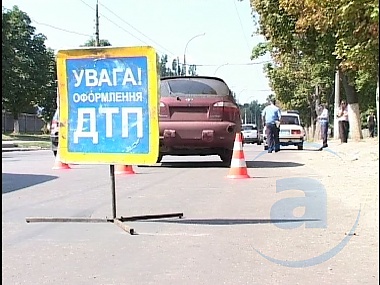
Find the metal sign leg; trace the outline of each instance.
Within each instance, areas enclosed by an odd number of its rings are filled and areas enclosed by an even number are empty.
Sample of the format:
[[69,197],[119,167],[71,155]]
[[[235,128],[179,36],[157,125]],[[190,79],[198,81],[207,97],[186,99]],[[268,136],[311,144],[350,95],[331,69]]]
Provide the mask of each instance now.
[[102,223],[111,222],[118,226],[125,231],[133,235],[137,234],[135,230],[122,222],[129,221],[135,221],[153,219],[158,219],[176,217],[182,218],[184,213],[173,213],[165,214],[145,215],[137,216],[123,217],[117,218],[116,192],[115,181],[115,165],[110,165],[111,191],[112,195],[112,219],[108,219],[80,217],[64,217],[60,218],[48,217],[30,217],[26,218],[26,223],[41,222],[77,222],[98,223]]
[[110,165],[110,172],[111,184],[112,202],[112,209],[113,219],[117,218],[116,217],[116,198],[115,181],[115,169],[114,165]]

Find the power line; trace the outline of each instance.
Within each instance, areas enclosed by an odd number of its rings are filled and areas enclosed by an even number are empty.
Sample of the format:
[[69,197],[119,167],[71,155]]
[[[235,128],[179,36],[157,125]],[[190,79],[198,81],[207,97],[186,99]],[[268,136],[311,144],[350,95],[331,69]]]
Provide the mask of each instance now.
[[[149,45],[150,44],[141,39],[137,37],[136,36],[125,29],[118,24],[113,21],[104,15],[105,14],[99,13],[101,15],[110,22],[128,34],[140,41],[146,44],[147,45]],[[95,11],[95,9],[90,5],[85,2],[86,1],[80,0],[81,2],[90,8]],[[163,52],[157,49],[159,51],[163,53],[165,52]]]
[[[267,61],[256,62],[244,63],[228,63],[228,65],[226,63],[226,66],[230,66],[231,65],[237,66],[241,65],[240,66],[244,65],[245,66],[256,65],[268,63],[272,62],[271,60],[267,60]],[[220,66],[220,64],[192,64],[190,65],[202,66],[206,66],[204,67],[209,66],[211,67],[216,66]]]
[[92,36],[92,35],[80,33],[73,31],[68,30],[61,28],[48,24],[39,22],[33,19],[31,19],[32,21],[33,22],[39,25],[44,26],[45,26],[58,30],[68,33],[74,34],[82,36],[86,36],[87,37]]
[[102,4],[99,4],[102,6],[112,14],[126,24],[140,34],[154,43],[158,46],[159,46],[164,50],[171,54],[171,55],[175,56],[175,54],[170,51],[156,42],[152,39],[127,22],[122,18],[112,11],[109,8]]
[[[142,40],[136,37],[128,31],[126,30],[122,27],[113,21],[109,19],[109,18],[105,16],[101,13],[98,13],[101,15],[110,22],[116,26],[130,35],[134,37],[138,40],[143,42]],[[90,5],[85,2],[86,1],[81,0],[80,1],[91,9],[95,11],[97,10]]]
[[243,35],[245,42],[247,46],[249,52],[250,49],[247,39],[246,39],[244,27],[243,27],[240,15],[238,9],[237,10],[236,0],[232,0],[234,4],[235,8],[239,21],[240,25]]

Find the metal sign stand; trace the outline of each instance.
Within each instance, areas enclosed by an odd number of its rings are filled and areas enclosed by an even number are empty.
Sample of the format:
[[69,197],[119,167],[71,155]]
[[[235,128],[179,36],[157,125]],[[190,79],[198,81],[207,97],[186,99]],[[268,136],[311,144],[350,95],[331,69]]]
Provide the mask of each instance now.
[[115,224],[124,230],[132,235],[137,235],[134,229],[123,223],[123,222],[128,221],[136,221],[141,220],[156,219],[176,217],[182,218],[184,213],[171,213],[167,214],[147,215],[137,216],[121,217],[117,218],[116,211],[116,201],[115,178],[115,169],[114,165],[110,165],[111,191],[112,189],[112,219],[103,218],[81,218],[77,217],[65,218],[41,217],[32,217],[26,218],[26,223],[41,222],[75,222],[98,223],[105,223],[110,222]]

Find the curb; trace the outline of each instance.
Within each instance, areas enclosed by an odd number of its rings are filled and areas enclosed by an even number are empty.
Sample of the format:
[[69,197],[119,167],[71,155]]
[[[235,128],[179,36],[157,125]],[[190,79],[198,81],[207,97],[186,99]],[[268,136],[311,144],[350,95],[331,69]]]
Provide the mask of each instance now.
[[3,145],[2,152],[6,152],[23,151],[30,151],[45,150],[49,150],[49,148],[45,148],[35,147],[27,148],[11,147],[6,147],[5,149]]
[[15,143],[13,142],[9,142],[3,141],[2,144],[2,148],[12,148],[16,147]]

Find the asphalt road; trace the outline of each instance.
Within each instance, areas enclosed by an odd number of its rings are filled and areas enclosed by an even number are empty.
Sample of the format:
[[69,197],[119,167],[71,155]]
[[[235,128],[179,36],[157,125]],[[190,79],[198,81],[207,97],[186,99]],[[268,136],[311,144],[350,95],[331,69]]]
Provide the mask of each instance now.
[[[355,225],[357,210],[348,209],[338,201],[331,201],[317,191],[319,178],[306,164],[317,147],[310,145],[300,152],[293,147],[286,147],[278,153],[269,154],[263,151],[263,146],[245,145],[244,153],[250,179],[227,179],[229,168],[223,167],[218,157],[164,157],[162,164],[147,166],[133,166],[136,174],[116,176],[116,217],[164,214],[183,213],[183,218],[172,218],[123,222],[137,232],[132,236],[113,223],[86,223],[44,222],[26,223],[26,218],[112,218],[112,189],[108,165],[72,165],[70,170],[53,170],[54,158],[50,151],[7,152],[2,154],[2,199],[2,279],[5,284],[232,284],[375,284],[375,278],[368,265],[362,264],[363,270],[358,270],[350,249],[352,235],[350,231]],[[335,214],[340,215],[339,222],[324,225],[326,201],[331,204]],[[306,208],[298,207],[303,204],[296,197],[309,197]],[[303,196],[297,191],[291,189],[302,189]],[[294,214],[293,220],[288,213]]]

